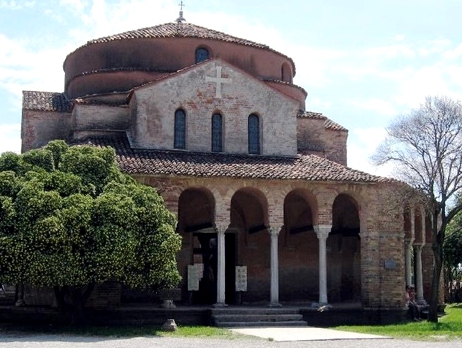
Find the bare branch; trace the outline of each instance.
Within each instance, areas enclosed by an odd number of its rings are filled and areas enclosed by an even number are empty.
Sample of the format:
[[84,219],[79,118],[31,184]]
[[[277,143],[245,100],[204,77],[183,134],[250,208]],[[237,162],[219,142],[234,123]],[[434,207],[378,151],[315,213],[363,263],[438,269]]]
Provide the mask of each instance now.
[[[442,246],[444,239],[446,226],[456,214],[462,210],[461,196],[462,188],[462,103],[446,97],[427,97],[422,105],[408,114],[398,117],[387,129],[388,134],[386,140],[380,146],[372,159],[377,164],[392,163],[396,165],[397,177],[425,195],[428,212],[433,217],[432,230],[432,236],[434,256],[434,265],[432,289],[429,317],[431,321],[437,321],[438,289],[443,257]],[[440,224],[435,223],[439,218]]]

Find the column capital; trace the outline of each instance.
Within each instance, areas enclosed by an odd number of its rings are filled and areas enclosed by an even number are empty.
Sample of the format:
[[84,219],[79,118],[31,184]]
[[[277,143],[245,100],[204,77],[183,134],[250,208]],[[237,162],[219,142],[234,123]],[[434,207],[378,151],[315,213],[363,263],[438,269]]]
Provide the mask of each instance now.
[[225,233],[229,226],[229,224],[225,223],[215,223],[215,230],[218,234]]
[[323,238],[327,238],[332,229],[332,225],[314,225],[313,227],[316,234],[319,239]]
[[271,236],[278,236],[283,226],[284,225],[273,225],[268,227],[268,232],[269,232]]

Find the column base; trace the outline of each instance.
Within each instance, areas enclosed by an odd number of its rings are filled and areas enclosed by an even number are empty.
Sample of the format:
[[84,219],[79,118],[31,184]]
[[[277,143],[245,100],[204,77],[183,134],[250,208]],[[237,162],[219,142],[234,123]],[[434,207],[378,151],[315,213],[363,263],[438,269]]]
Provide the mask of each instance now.
[[428,304],[425,299],[420,299],[422,300],[418,300],[416,301],[417,305],[422,306],[427,306]]
[[327,303],[321,303],[313,302],[311,305],[312,308],[317,308],[318,311],[321,312],[329,310],[332,306],[326,302]]
[[214,308],[219,308],[228,307],[228,305],[226,303],[222,302],[218,302],[214,304],[213,305]]
[[278,308],[283,307],[282,304],[281,304],[278,302],[270,302],[268,305],[268,307],[274,308]]

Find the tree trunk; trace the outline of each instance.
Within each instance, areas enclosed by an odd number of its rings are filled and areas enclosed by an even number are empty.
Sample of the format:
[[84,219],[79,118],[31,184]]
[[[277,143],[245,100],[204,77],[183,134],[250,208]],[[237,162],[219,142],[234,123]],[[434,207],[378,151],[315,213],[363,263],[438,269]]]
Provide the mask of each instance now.
[[432,275],[431,296],[430,300],[429,307],[428,321],[438,323],[438,312],[440,283],[441,275],[443,260],[443,246],[440,240],[440,238],[436,238],[436,242],[433,244],[434,262]]
[[54,287],[55,296],[57,301],[58,307],[61,311],[67,315],[72,325],[80,324],[85,321],[84,312],[84,307],[93,290],[95,286],[93,282],[84,287],[72,286],[65,286],[61,287],[57,286]]

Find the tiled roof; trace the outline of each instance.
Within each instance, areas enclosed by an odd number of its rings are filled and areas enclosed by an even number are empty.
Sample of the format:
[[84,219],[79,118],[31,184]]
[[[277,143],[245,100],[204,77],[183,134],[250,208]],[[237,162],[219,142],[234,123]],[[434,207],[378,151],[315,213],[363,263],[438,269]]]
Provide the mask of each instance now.
[[339,124],[328,118],[327,117],[325,123],[325,127],[326,129],[335,130],[344,131],[348,131],[347,129]]
[[251,46],[260,48],[269,49],[267,45],[260,44],[249,40],[239,38],[214,30],[188,23],[167,23],[160,25],[138,29],[88,41],[87,44],[90,44],[108,42],[118,40],[144,38],[157,38],[180,37],[185,37],[211,39]]
[[290,82],[284,81],[277,79],[275,79],[263,78],[262,81],[267,82],[271,82],[277,84],[286,85],[294,87],[298,89],[307,96],[308,94],[305,89],[301,87]]
[[216,40],[259,48],[274,52],[290,60],[292,64],[295,74],[295,64],[291,58],[273,49],[266,45],[254,42],[249,40],[236,37],[222,32],[188,23],[175,23],[171,22],[151,27],[142,28],[88,41],[83,47],[93,44],[102,43],[118,40],[133,39],[168,38],[172,37],[187,38],[195,38]]
[[303,111],[305,112],[301,112],[298,116],[300,118],[304,118],[321,119],[326,119],[327,117],[322,114],[323,113],[308,111]]
[[346,128],[328,118],[324,115],[322,113],[309,111],[304,111],[297,115],[297,117],[301,118],[320,119],[324,119],[325,121],[325,128],[327,129],[341,131],[348,131]]
[[34,91],[23,91],[23,109],[30,110],[50,111],[61,112],[70,112],[71,108],[71,104],[70,103],[63,93],[50,92]]
[[210,153],[198,153],[183,151],[135,149],[131,148],[126,137],[96,138],[90,138],[77,144],[87,144],[97,146],[110,146],[115,148],[119,165],[124,172],[134,175],[162,175],[181,176],[247,178],[261,179],[323,181],[356,182],[381,182],[390,181],[391,179],[376,176],[349,168],[324,158],[313,155],[300,155],[293,157],[237,155]]

